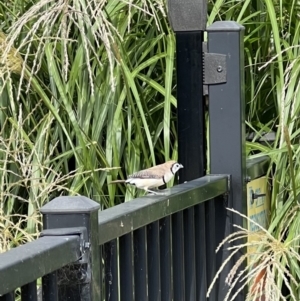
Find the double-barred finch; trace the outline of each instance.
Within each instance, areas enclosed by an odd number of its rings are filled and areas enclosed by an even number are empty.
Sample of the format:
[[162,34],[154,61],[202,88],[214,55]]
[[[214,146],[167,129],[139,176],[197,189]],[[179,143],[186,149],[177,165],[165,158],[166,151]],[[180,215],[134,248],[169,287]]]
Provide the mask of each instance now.
[[165,184],[171,180],[179,169],[183,168],[183,165],[173,160],[172,161],[168,161],[164,163],[150,168],[139,171],[133,174],[128,176],[127,180],[118,180],[110,182],[110,184],[123,183],[133,185],[140,189],[156,194],[158,193],[149,189],[150,188],[156,188],[161,186]]

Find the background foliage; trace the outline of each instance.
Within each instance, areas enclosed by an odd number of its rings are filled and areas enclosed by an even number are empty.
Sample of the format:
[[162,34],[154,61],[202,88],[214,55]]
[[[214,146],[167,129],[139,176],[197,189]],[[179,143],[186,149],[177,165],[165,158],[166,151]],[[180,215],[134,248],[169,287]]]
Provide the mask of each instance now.
[[[38,208],[59,194],[82,194],[100,202],[104,209],[122,201],[125,193],[125,202],[140,193],[130,189],[106,185],[110,180],[118,177],[123,178],[134,171],[177,157],[176,116],[176,82],[174,68],[175,39],[167,21],[165,4],[160,0],[139,0],[133,1],[105,0],[11,0],[0,2],[0,198],[0,251],[30,240],[39,230]],[[300,32],[299,11],[299,2],[295,0],[254,0],[232,1],[209,1],[208,24],[218,20],[234,20],[245,26],[245,69],[247,112],[247,130],[255,133],[254,139],[247,145],[248,155],[257,156],[267,154],[271,159],[270,175],[273,185],[270,233],[284,246],[292,241],[295,249],[299,244],[299,213],[297,205],[300,191],[299,154],[299,122],[298,117],[300,109],[299,78],[299,36]],[[280,256],[278,260],[298,282],[300,275],[300,270],[293,260],[289,263],[288,257]],[[263,134],[274,130],[276,138],[274,142],[259,142]],[[282,228],[289,213],[293,211],[293,220],[288,223],[289,231],[282,236]],[[294,284],[289,288],[299,301],[299,286]],[[277,285],[282,285],[284,279],[279,277]]]
[[[24,214],[26,232],[36,233],[38,208],[58,194],[82,194],[100,202],[106,208],[122,201],[116,194],[116,187],[105,185],[113,178],[122,177],[135,171],[177,156],[174,110],[177,102],[173,95],[174,36],[169,31],[163,4],[159,1],[138,1],[133,4],[121,1],[20,1],[0,3],[1,19],[1,108],[0,122],[1,132],[1,214],[5,231],[9,229],[9,221],[14,219],[15,214]],[[131,189],[126,192],[125,199],[134,198],[135,192]],[[106,173],[103,169],[122,166],[123,168]],[[125,193],[125,188],[121,188],[119,193]]]

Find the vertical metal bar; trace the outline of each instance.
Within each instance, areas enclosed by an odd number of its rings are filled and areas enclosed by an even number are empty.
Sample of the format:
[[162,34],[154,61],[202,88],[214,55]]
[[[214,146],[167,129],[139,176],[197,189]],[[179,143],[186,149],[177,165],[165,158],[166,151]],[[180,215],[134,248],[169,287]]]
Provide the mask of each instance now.
[[[203,33],[206,27],[207,13],[207,0],[192,0],[187,2],[183,0],[168,0],[168,11],[171,25],[176,34],[177,88],[178,144],[179,162],[183,164],[185,168],[179,171],[179,181],[182,182],[191,180],[205,175],[206,171],[205,114],[205,103],[203,95],[203,51],[202,47],[203,39]],[[196,230],[194,229],[194,217],[191,222],[188,218],[194,215],[193,209],[186,211],[185,226],[184,235],[183,232],[183,216],[182,212],[177,213],[172,216],[172,241],[173,261],[174,301],[178,300],[183,301],[186,297],[187,301],[196,299],[195,283],[197,274],[199,282],[203,271],[199,265],[200,259],[196,260],[197,271],[188,260],[189,256],[195,257],[195,248],[200,253],[200,240],[194,235],[200,235],[199,226],[200,221],[195,221],[197,225]],[[186,241],[186,258],[184,255],[183,245]],[[187,277],[187,287],[185,292],[184,277]],[[186,275],[184,269],[184,258],[185,258]],[[199,289],[197,288],[197,298],[199,295]],[[197,209],[196,217],[198,217],[199,210]],[[197,246],[195,246],[195,237]]]
[[12,292],[8,293],[2,296],[0,296],[0,301],[14,301],[15,299],[15,292]]
[[205,211],[205,203],[195,206],[195,248],[196,258],[195,262],[196,274],[196,296],[195,300],[206,300],[207,285],[206,268],[206,244],[209,243],[209,239],[206,239],[206,234]]
[[183,213],[182,211],[172,215],[172,238],[173,272],[173,283],[174,301],[185,301],[185,281],[184,258],[184,244],[183,221]]
[[157,221],[152,223],[147,226],[147,240],[148,262],[148,287],[149,301],[161,301],[160,273],[160,249],[159,226],[159,221]]
[[160,219],[160,260],[161,282],[161,300],[173,300],[172,279],[172,263],[171,240],[171,220],[170,216]]
[[196,282],[195,261],[195,243],[194,212],[194,208],[189,208],[183,211],[184,217],[184,253],[185,275],[185,295],[186,300],[196,300],[196,286],[195,280]]
[[118,299],[119,287],[118,278],[119,280],[118,273],[118,256],[117,239],[115,239],[105,244],[103,249],[104,255],[103,253],[105,265],[105,276],[104,274],[105,282],[105,300],[110,301],[117,301]]
[[147,282],[147,260],[146,237],[146,226],[138,229],[133,232],[134,242],[134,272],[135,294],[135,300],[143,300],[148,301]]
[[[226,173],[231,175],[231,181],[230,194],[228,200],[228,206],[235,209],[241,213],[246,214],[246,169],[245,146],[245,130],[244,71],[244,61],[243,38],[244,27],[233,21],[226,21],[222,22],[216,22],[208,27],[208,51],[211,53],[217,53],[226,55],[227,82],[223,84],[209,85],[209,92],[210,143],[210,151],[211,173],[218,174]],[[234,231],[233,230],[232,224],[243,225],[242,217],[238,215],[227,212],[223,203],[218,205],[218,212],[216,228],[217,230],[216,236],[217,244]],[[224,281],[226,276],[241,254],[238,254],[226,267],[220,276],[217,300],[222,300],[227,292]],[[217,255],[217,268],[229,255],[224,247]],[[245,300],[245,293],[243,290],[236,300]]]
[[119,251],[120,273],[120,300],[123,301],[128,301],[133,300],[133,271],[132,252],[132,233],[131,233],[124,235],[119,238]]
[[57,272],[53,272],[42,277],[42,297],[43,301],[58,301],[58,293],[57,276]]
[[[184,165],[184,169],[180,170],[179,177],[180,182],[188,181],[204,175],[206,170],[205,115],[205,104],[203,96],[203,51],[202,47],[203,35],[203,31],[197,31],[193,32],[176,32],[177,85],[177,99],[178,105],[177,109],[178,123],[178,144],[179,162]],[[195,267],[188,260],[188,256],[195,254],[195,246],[193,241],[189,240],[194,233],[192,221],[186,221],[185,234],[188,238],[184,239],[182,226],[183,218],[182,213],[175,213],[171,222],[174,222],[172,233],[173,242],[174,270],[173,274],[174,284],[174,300],[184,300],[184,298],[193,298],[188,300],[192,300],[195,296],[195,279],[196,274]],[[188,241],[191,243],[186,246],[186,257],[184,257],[184,250],[180,243],[183,244]],[[182,259],[185,258],[186,271],[185,273]],[[192,209],[186,214],[193,215]],[[186,278],[186,287],[184,278]],[[193,233],[189,233],[190,229]]]
[[21,287],[21,300],[24,301],[37,301],[37,285],[36,281],[31,282]]
[[[229,207],[228,205],[228,201],[231,196],[223,196],[223,200],[221,197],[216,199],[215,205],[216,225],[216,245],[218,246],[220,242],[233,232],[232,221],[232,215],[225,209]],[[220,275],[216,283],[216,289],[219,293],[216,295],[223,297],[227,292],[227,288],[225,282],[226,276],[228,275],[229,271],[233,266],[235,262],[231,260],[225,267],[223,271]],[[216,256],[216,269],[218,270],[226,258],[227,259],[231,253],[225,247],[221,247]],[[221,288],[222,292],[219,291]],[[243,300],[237,299],[239,301]]]
[[203,93],[203,55],[202,51],[203,32],[180,32],[176,33],[177,87],[177,96],[178,136],[178,150],[179,158],[178,160],[185,168],[180,170],[179,175],[180,182],[189,181],[204,175],[206,170],[205,145],[205,111]]
[[[215,206],[214,199],[210,200],[205,203],[206,212],[205,217],[206,228],[205,226],[206,232],[206,236],[207,240],[206,247],[206,257],[207,263],[209,263],[206,270],[207,280],[208,285],[210,285],[212,281],[216,274],[216,252],[215,254],[216,246],[216,233],[215,222],[216,224],[215,215]],[[208,298],[209,301],[213,301],[218,300],[216,296],[216,288],[214,287]]]
[[105,291],[105,285],[104,281],[105,275],[104,277],[105,270],[104,261],[103,263],[104,257],[103,259],[104,254],[104,250],[103,252],[104,246],[102,245],[97,245],[96,248],[98,249],[99,255],[99,268],[100,272],[99,277],[99,287],[100,291],[99,296],[101,301],[104,297]]

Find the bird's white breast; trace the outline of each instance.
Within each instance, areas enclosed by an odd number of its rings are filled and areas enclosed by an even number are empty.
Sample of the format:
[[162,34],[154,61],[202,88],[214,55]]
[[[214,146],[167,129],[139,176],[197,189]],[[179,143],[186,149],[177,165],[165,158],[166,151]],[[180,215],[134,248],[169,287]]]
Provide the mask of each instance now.
[[164,183],[162,178],[148,178],[144,179],[140,178],[130,178],[126,180],[127,185],[128,184],[134,185],[138,188],[144,189],[145,188],[152,188],[162,186]]
[[168,182],[173,178],[174,174],[170,171],[166,172],[166,174],[164,175],[164,179],[166,183]]

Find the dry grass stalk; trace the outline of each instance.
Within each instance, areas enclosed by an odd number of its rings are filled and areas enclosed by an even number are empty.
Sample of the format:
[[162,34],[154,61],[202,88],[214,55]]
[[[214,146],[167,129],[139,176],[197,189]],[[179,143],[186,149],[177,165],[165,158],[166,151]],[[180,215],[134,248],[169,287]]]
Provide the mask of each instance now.
[[[94,93],[94,87],[95,81],[92,69],[93,60],[96,60],[99,66],[102,65],[97,54],[97,49],[104,45],[109,62],[110,70],[110,77],[111,89],[115,88],[113,69],[115,63],[114,52],[115,36],[122,41],[122,37],[116,28],[110,21],[105,11],[107,0],[101,0],[81,1],[75,0],[71,1],[61,0],[40,0],[35,3],[22,15],[12,24],[7,36],[0,34],[0,72],[10,74],[10,72],[18,72],[21,76],[19,85],[17,99],[19,99],[22,88],[22,84],[27,72],[25,72],[26,68],[29,70],[30,76],[27,83],[27,93],[29,89],[32,77],[36,75],[40,69],[44,56],[46,47],[48,43],[53,43],[53,59],[60,60],[61,56],[59,47],[56,47],[57,43],[62,43],[62,50],[63,54],[61,64],[62,72],[66,82],[69,75],[69,58],[67,49],[76,43],[82,43],[84,49],[85,61],[89,77],[89,82],[92,96]],[[142,0],[135,4],[131,1],[120,1],[127,5],[129,10],[128,29],[130,28],[131,17],[131,9],[137,9],[154,18],[157,26],[160,27],[154,10],[160,10],[165,14],[163,1],[159,0],[154,1],[146,0]],[[78,30],[80,34],[78,38],[74,41],[71,31],[72,26],[72,32]],[[24,34],[24,27],[26,35],[19,42],[19,37]],[[18,49],[13,47],[18,43]],[[24,58],[24,63],[21,57],[20,52]]]
[[[217,248],[216,253],[220,250],[221,246],[228,245],[227,250],[231,251],[230,255],[220,268],[214,278],[208,289],[207,296],[209,296],[212,289],[215,284],[217,279],[227,263],[231,260],[236,253],[245,250],[246,247],[256,247],[255,253],[246,253],[237,261],[230,271],[226,278],[226,283],[228,286],[228,293],[223,301],[233,301],[240,291],[248,288],[248,293],[245,301],[281,301],[290,300],[295,301],[299,300],[299,296],[295,292],[293,286],[298,287],[298,280],[291,272],[290,262],[300,263],[299,247],[298,243],[300,235],[297,236],[290,240],[285,239],[286,232],[296,214],[299,213],[300,206],[296,205],[287,215],[279,226],[280,229],[278,239],[269,233],[269,232],[254,221],[233,209],[227,209],[230,211],[241,216],[258,227],[259,231],[254,235],[247,229],[234,225],[238,230],[223,240]],[[282,281],[289,291],[289,299],[282,294],[281,287]],[[242,240],[239,245],[229,246],[238,240]],[[251,237],[251,242],[244,243],[246,237]]]
[[[85,176],[87,177],[93,172],[90,170],[83,171],[77,168],[65,175],[58,167],[54,159],[57,142],[47,144],[51,131],[51,127],[54,120],[50,113],[37,123],[35,127],[28,133],[25,132],[26,124],[41,104],[40,102],[24,119],[22,107],[20,104],[18,119],[15,125],[10,117],[1,131],[6,131],[10,128],[10,133],[7,138],[4,132],[0,132],[0,253],[18,245],[32,240],[36,238],[41,228],[40,223],[41,217],[39,211],[40,207],[53,198],[53,197],[66,194],[76,196],[77,192],[70,189],[70,184],[75,177]],[[23,212],[22,207],[27,208],[27,215],[18,213],[15,208],[19,208]],[[93,171],[106,171],[119,168],[102,168],[96,169]],[[13,205],[17,202],[17,206]]]

